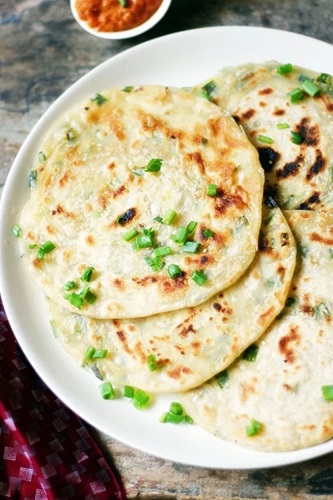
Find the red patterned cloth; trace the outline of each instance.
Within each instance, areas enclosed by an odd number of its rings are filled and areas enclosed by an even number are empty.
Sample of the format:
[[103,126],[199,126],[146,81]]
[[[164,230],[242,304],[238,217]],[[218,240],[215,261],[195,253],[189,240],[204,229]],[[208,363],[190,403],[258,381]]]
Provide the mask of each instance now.
[[53,394],[39,378],[23,355],[14,337],[0,300],[0,498],[32,500],[65,500],[69,499],[104,500],[125,500],[125,494],[121,484],[93,438],[87,426]]

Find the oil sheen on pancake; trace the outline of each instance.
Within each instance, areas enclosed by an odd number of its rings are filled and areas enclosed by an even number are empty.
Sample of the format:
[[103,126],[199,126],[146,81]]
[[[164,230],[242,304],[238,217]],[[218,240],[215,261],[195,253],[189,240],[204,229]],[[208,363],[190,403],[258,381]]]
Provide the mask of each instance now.
[[20,222],[23,233],[23,256],[44,292],[64,307],[87,316],[105,318],[140,317],[199,304],[236,281],[250,265],[256,252],[261,219],[261,209],[264,178],[257,152],[231,117],[225,116],[219,107],[188,91],[158,86],[141,86],[104,90],[69,111],[46,138],[42,138],[35,165],[30,173],[31,197],[23,210]]

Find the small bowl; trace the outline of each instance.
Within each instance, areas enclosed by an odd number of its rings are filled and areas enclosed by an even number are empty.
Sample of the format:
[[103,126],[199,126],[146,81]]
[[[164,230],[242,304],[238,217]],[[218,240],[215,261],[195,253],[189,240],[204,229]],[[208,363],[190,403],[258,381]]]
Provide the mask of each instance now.
[[133,28],[121,31],[106,32],[98,31],[92,28],[84,21],[79,17],[75,4],[76,0],[70,0],[70,5],[73,17],[84,30],[93,35],[101,38],[117,40],[129,38],[137,36],[147,31],[157,24],[164,16],[168,10],[170,6],[172,0],[163,0],[160,6],[154,14],[147,20],[143,23]]

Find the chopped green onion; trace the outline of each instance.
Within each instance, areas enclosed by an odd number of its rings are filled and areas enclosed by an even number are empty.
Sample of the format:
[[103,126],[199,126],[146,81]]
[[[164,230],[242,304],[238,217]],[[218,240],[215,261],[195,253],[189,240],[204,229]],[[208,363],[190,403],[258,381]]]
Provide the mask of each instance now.
[[289,124],[287,123],[281,123],[277,124],[277,129],[279,129],[280,130],[289,128]]
[[92,98],[91,99],[92,102],[97,102],[95,103],[99,106],[102,106],[107,100],[104,96],[98,93],[96,93],[96,95]]
[[203,230],[203,236],[207,238],[213,238],[215,234],[213,231],[207,228]]
[[171,225],[177,215],[177,213],[176,211],[172,209],[168,209],[161,222],[164,224],[169,225]]
[[124,396],[128,398],[133,398],[134,396],[134,387],[127,385],[125,385],[124,388]]
[[136,409],[140,410],[147,406],[148,403],[150,399],[150,395],[144,391],[139,389],[137,389],[134,394],[134,396],[132,400],[133,404],[134,405]]
[[92,275],[94,268],[92,267],[87,267],[80,278],[81,281],[84,282],[90,282],[92,277]]
[[289,63],[281,65],[277,68],[277,72],[282,75],[292,72],[293,68],[293,65]]
[[260,432],[263,426],[262,425],[260,422],[254,419],[251,419],[250,423],[247,427],[246,425],[246,434],[249,438],[250,437],[254,436]]
[[70,142],[76,139],[76,134],[73,128],[71,128],[67,131],[66,136],[68,141]]
[[37,244],[35,243],[31,243],[33,244],[29,244],[28,247],[29,249],[33,249],[36,248]]
[[184,412],[183,407],[179,402],[172,402],[170,405],[170,410],[169,408],[170,413],[174,414],[175,415],[183,415]]
[[37,176],[37,170],[31,170],[29,176],[29,183],[28,181],[29,188],[35,187],[36,186]]
[[154,220],[158,222],[163,223],[163,218],[159,216],[155,217]]
[[84,357],[85,361],[89,361],[92,360],[94,354],[96,350],[97,349],[93,346],[89,346],[86,351]]
[[92,291],[91,293],[90,286],[88,285],[86,285],[82,290],[79,295],[87,302],[92,305],[93,304],[94,304],[97,298],[97,297]]
[[63,289],[66,291],[72,290],[78,287],[77,283],[74,281],[69,281],[64,285]]
[[175,279],[176,278],[182,276],[183,273],[179,266],[175,264],[172,264],[168,266],[167,271],[170,277],[171,278]]
[[304,98],[304,94],[302,90],[303,89],[297,88],[288,93],[288,94],[292,103],[295,103],[303,99]]
[[190,221],[187,225],[186,227],[188,234],[191,234],[196,228],[198,223],[195,221]]
[[203,86],[201,87],[200,91],[200,95],[211,101],[212,100],[211,95],[216,88],[216,83],[212,80],[208,82]]
[[14,224],[13,228],[12,226],[12,231],[15,237],[19,238],[22,234],[22,229],[18,224]]
[[200,270],[196,270],[191,274],[191,278],[197,285],[202,286],[206,281],[208,279],[204,272]]
[[184,245],[182,246],[181,251],[187,253],[197,253],[199,250],[201,245],[199,242],[191,241],[186,241]]
[[153,258],[150,256],[145,256],[145,258],[144,258],[146,262],[154,271],[158,271],[164,267],[165,263],[161,258],[162,257],[157,257]]
[[147,363],[149,371],[155,371],[157,368],[157,360],[155,354],[152,353],[147,356]]
[[333,401],[333,385],[325,385],[321,387],[322,394],[323,398],[327,401]]
[[139,234],[138,230],[135,228],[133,228],[124,233],[123,237],[122,237],[124,241],[128,242],[129,241]]
[[207,195],[213,197],[217,195],[218,191],[218,189],[216,185],[214,184],[208,184],[207,189]]
[[38,159],[40,163],[45,162],[47,158],[46,157],[45,153],[42,151],[41,150],[38,154]]
[[267,136],[259,134],[257,137],[258,141],[269,144],[272,144],[274,142],[273,139]]
[[168,412],[164,412],[161,416],[159,420],[162,423],[166,423],[167,421]]
[[193,418],[189,415],[185,415],[184,420],[185,418],[185,420],[188,424],[193,425],[194,423],[194,422]]
[[301,87],[306,93],[312,97],[316,97],[320,92],[320,89],[311,79],[307,78],[302,82]]
[[183,414],[179,415],[171,413],[172,412],[167,412],[166,418],[165,422],[176,424],[177,424],[181,423],[184,419],[184,415]]
[[37,253],[38,258],[42,260],[44,259],[45,255],[51,252],[55,249],[55,245],[51,241],[47,241],[39,247]]
[[100,388],[100,393],[103,399],[107,399],[107,400],[116,398],[115,397],[115,393],[112,384],[109,382],[105,382],[101,384],[100,383],[99,390]]
[[218,385],[222,388],[223,388],[228,380],[229,376],[228,372],[227,370],[223,370],[214,377],[216,378]]
[[330,77],[332,76],[326,73],[322,73],[317,77],[317,81],[323,83],[330,83],[332,77]]
[[94,353],[93,354],[92,359],[104,359],[106,357],[108,350],[106,349],[96,349]]
[[298,145],[302,143],[304,139],[302,135],[300,133],[293,131],[291,131],[291,139],[294,144],[298,144]]
[[161,169],[162,164],[162,160],[160,159],[151,159],[147,165],[145,169],[146,172],[159,172]]
[[152,236],[148,234],[143,234],[135,239],[132,245],[135,251],[140,249],[152,247],[154,245]]
[[143,228],[143,234],[151,237],[152,238],[154,237],[155,233],[155,231],[151,228]]
[[[128,93],[132,92],[132,91],[134,87],[132,86],[126,86],[122,88],[122,91],[126,93]],[[126,0],[122,0],[125,5],[122,6],[126,6]]]
[[247,361],[252,362],[253,362],[256,360],[259,349],[259,346],[255,345],[257,344],[251,344],[243,353],[242,358]]
[[172,254],[172,249],[168,246],[164,246],[162,247],[157,247],[154,251],[153,253],[154,257],[163,257]]
[[66,297],[72,305],[79,309],[81,309],[82,306],[84,302],[84,300],[82,296],[74,292],[73,291],[70,295],[69,293],[67,297]]
[[188,231],[186,227],[180,226],[181,227],[177,228],[176,233],[170,236],[172,240],[176,243],[183,246],[186,241],[188,235]]

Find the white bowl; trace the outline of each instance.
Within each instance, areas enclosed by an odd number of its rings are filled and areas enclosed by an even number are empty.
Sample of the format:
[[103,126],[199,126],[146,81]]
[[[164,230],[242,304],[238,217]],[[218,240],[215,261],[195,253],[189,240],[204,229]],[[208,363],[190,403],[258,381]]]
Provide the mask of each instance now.
[[160,6],[157,10],[148,20],[136,27],[122,31],[104,32],[96,30],[92,28],[84,21],[79,17],[75,4],[76,0],[70,0],[70,5],[73,16],[80,26],[89,33],[93,35],[101,38],[117,40],[129,38],[137,36],[147,31],[157,24],[164,16],[169,8],[172,0],[163,0]]

